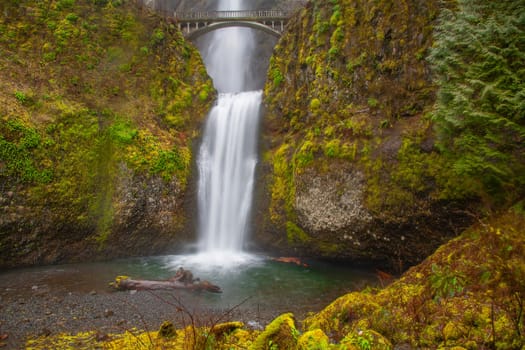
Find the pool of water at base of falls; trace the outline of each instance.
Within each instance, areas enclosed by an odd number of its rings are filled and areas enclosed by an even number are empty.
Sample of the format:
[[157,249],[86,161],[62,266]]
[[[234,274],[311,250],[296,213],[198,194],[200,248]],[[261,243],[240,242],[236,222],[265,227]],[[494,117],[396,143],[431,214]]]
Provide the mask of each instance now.
[[226,310],[241,304],[244,309],[270,308],[276,312],[293,312],[318,311],[340,295],[369,286],[377,286],[378,280],[373,270],[314,260],[302,260],[301,264],[282,262],[260,255],[248,255],[245,260],[227,268],[216,265],[208,266],[194,262],[191,256],[179,255],[161,256],[123,259],[106,262],[100,262],[58,265],[14,269],[0,273],[0,299],[9,300],[15,296],[21,298],[29,297],[36,292],[56,295],[74,293],[135,293],[128,291],[116,292],[111,290],[109,283],[119,275],[129,276],[134,279],[162,280],[174,275],[179,267],[191,270],[195,278],[209,281],[221,287],[223,293],[195,292],[177,290],[172,292],[186,305],[217,310]]

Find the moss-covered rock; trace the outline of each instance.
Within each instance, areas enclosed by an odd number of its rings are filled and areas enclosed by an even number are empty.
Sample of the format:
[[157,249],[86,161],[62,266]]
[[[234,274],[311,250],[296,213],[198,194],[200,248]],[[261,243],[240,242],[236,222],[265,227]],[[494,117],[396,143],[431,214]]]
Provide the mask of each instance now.
[[260,350],[283,349],[295,349],[297,345],[297,341],[299,333],[295,326],[295,322],[292,313],[287,313],[279,316],[266,326],[265,330],[259,334],[249,348],[251,350]]
[[328,349],[329,343],[329,339],[327,335],[320,329],[315,329],[315,330],[304,332],[299,338],[297,344],[297,350],[317,350]]
[[176,330],[173,324],[174,323],[168,322],[170,321],[166,321],[164,322],[163,322],[159,329],[158,334],[159,337],[168,338],[172,338],[176,336]]
[[[341,297],[319,313],[306,319],[303,326],[309,330],[320,329],[342,343],[347,342],[351,344],[385,338],[385,346],[406,344],[416,348],[462,347],[467,349],[491,347],[506,349],[521,348],[525,343],[524,332],[525,322],[522,316],[525,285],[524,273],[525,269],[525,215],[521,209],[516,209],[476,225],[441,247],[421,264],[412,268],[399,280],[382,290],[355,292]],[[364,334],[373,335],[365,339]]]
[[393,348],[390,342],[380,334],[377,332],[369,329],[363,330],[358,330],[353,332],[346,335],[341,342],[341,349],[356,350],[372,349],[385,350],[389,350]]
[[[265,179],[268,211],[258,234],[259,241],[275,249],[325,257],[384,261],[400,269],[419,261],[471,222],[470,218],[460,212],[469,197],[468,190],[461,191],[448,163],[433,147],[434,137],[431,121],[425,116],[434,104],[435,92],[429,64],[424,60],[432,44],[435,21],[443,5],[436,1],[371,1],[329,0],[310,2],[302,12],[292,18],[271,59],[265,93],[267,112],[264,131],[266,149],[265,160],[269,164]],[[291,240],[287,229],[292,225],[302,231],[308,240]]]
[[174,26],[132,1],[55,0],[35,3],[22,1],[0,3],[0,102],[0,251],[0,266],[59,262],[100,257],[158,253],[183,241],[185,195],[191,169],[192,143],[214,97],[214,90],[197,51],[186,42]]

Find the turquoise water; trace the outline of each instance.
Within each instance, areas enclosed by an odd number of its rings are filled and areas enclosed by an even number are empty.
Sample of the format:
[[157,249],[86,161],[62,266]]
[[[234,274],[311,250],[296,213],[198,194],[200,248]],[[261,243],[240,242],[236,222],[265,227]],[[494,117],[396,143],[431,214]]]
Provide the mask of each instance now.
[[193,260],[191,256],[160,256],[117,260],[108,262],[60,265],[11,270],[0,274],[0,295],[8,294],[21,296],[31,294],[37,291],[54,295],[69,293],[113,293],[107,285],[118,275],[125,275],[135,279],[144,279],[161,280],[173,276],[179,267],[192,270],[194,276],[220,286],[223,292],[219,294],[204,292],[196,293],[184,291],[179,291],[187,303],[203,308],[218,309],[228,309],[240,304],[253,310],[276,310],[283,312],[317,311],[342,294],[371,285],[377,285],[377,278],[372,271],[345,265],[316,261],[302,261],[308,266],[303,266],[275,261],[263,256],[251,256],[235,265],[226,268],[216,265],[208,266]]

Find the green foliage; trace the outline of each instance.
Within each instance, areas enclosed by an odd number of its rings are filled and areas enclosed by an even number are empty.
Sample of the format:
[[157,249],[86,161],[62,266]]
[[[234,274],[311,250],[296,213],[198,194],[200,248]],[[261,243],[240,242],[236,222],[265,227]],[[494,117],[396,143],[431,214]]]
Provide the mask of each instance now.
[[27,102],[28,98],[26,94],[25,93],[20,91],[16,91],[15,93],[15,97],[19,102],[23,104]]
[[465,278],[460,274],[451,270],[449,266],[441,267],[433,263],[431,267],[432,273],[430,277],[430,282],[434,297],[435,300],[438,300],[442,298],[448,298],[453,297],[459,294],[464,291]]
[[48,183],[52,180],[53,174],[52,169],[41,169],[35,163],[34,155],[43,147],[42,138],[38,131],[25,125],[20,121],[15,119],[6,122],[4,128],[0,128],[0,130],[10,136],[10,141],[0,134],[0,163],[4,162],[4,168],[0,167],[0,177],[13,177],[22,182]]
[[294,161],[295,165],[299,168],[302,168],[306,166],[311,163],[314,159],[314,151],[318,150],[317,149],[317,146],[311,141],[308,140],[303,143],[294,156]]
[[70,13],[66,15],[66,20],[68,20],[70,22],[76,22],[78,20],[79,16],[73,13]]
[[165,38],[165,33],[159,28],[158,28],[153,32],[152,39],[152,43],[156,45],[161,43]]
[[356,345],[362,350],[369,350],[371,349],[370,340],[365,337],[359,336],[355,339],[355,345]]
[[335,26],[340,21],[341,17],[341,13],[338,5],[337,5],[335,6],[334,7],[334,11],[331,17],[330,18],[330,25]]
[[[156,160],[152,165],[151,172],[155,174],[159,174],[167,181],[171,180],[174,174],[179,174],[189,168],[189,162],[190,160],[188,155],[186,155],[184,151],[177,148],[172,148],[174,149],[168,151],[162,150],[160,151]],[[185,176],[180,178],[185,180]]]
[[369,99],[368,97],[367,103],[370,107],[374,108],[378,106],[379,102],[376,98],[370,97]]
[[284,77],[280,70],[276,67],[273,67],[275,68],[271,70],[271,75],[274,87],[278,87],[283,82],[284,78]]
[[355,69],[363,64],[367,56],[366,52],[363,52],[361,55],[356,58],[349,60],[349,61],[346,66],[347,71],[351,74],[353,73]]
[[340,48],[335,47],[331,47],[328,52],[329,56],[329,57],[333,58],[333,57],[338,55],[340,50],[338,49]]
[[341,141],[338,139],[334,139],[327,142],[324,146],[324,154],[328,157],[334,158],[339,156],[341,152]]
[[358,331],[354,331],[347,335],[345,337],[341,342],[345,347],[348,346],[351,348],[356,348],[360,350],[370,350],[374,349],[379,350],[391,350],[392,346],[389,341],[376,331],[368,329],[358,329]]
[[433,66],[440,89],[433,117],[437,127],[441,149],[453,160],[455,173],[466,181],[478,181],[484,192],[489,194],[495,202],[511,201],[525,194],[525,163],[523,157],[525,150],[525,81],[522,76],[525,69],[525,23],[522,9],[525,5],[523,0],[498,2],[488,1],[460,0],[456,12],[446,10],[442,13],[434,47],[431,51],[429,59]]
[[75,0],[59,0],[56,5],[56,8],[59,10],[67,9],[72,8],[75,4]]
[[137,137],[138,133],[137,129],[134,128],[129,121],[116,120],[108,129],[108,132],[111,138],[112,139],[119,143],[125,144],[129,144],[133,142],[133,140]]

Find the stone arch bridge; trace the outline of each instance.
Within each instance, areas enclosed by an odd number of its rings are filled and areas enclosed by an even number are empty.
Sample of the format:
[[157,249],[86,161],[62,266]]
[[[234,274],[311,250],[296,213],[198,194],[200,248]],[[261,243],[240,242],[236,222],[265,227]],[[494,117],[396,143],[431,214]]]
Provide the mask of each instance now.
[[179,28],[187,39],[192,40],[204,34],[220,28],[231,27],[247,27],[260,30],[274,36],[279,37],[282,33],[291,13],[286,11],[278,10],[243,10],[241,11],[210,11],[188,12],[174,12],[174,18]]

